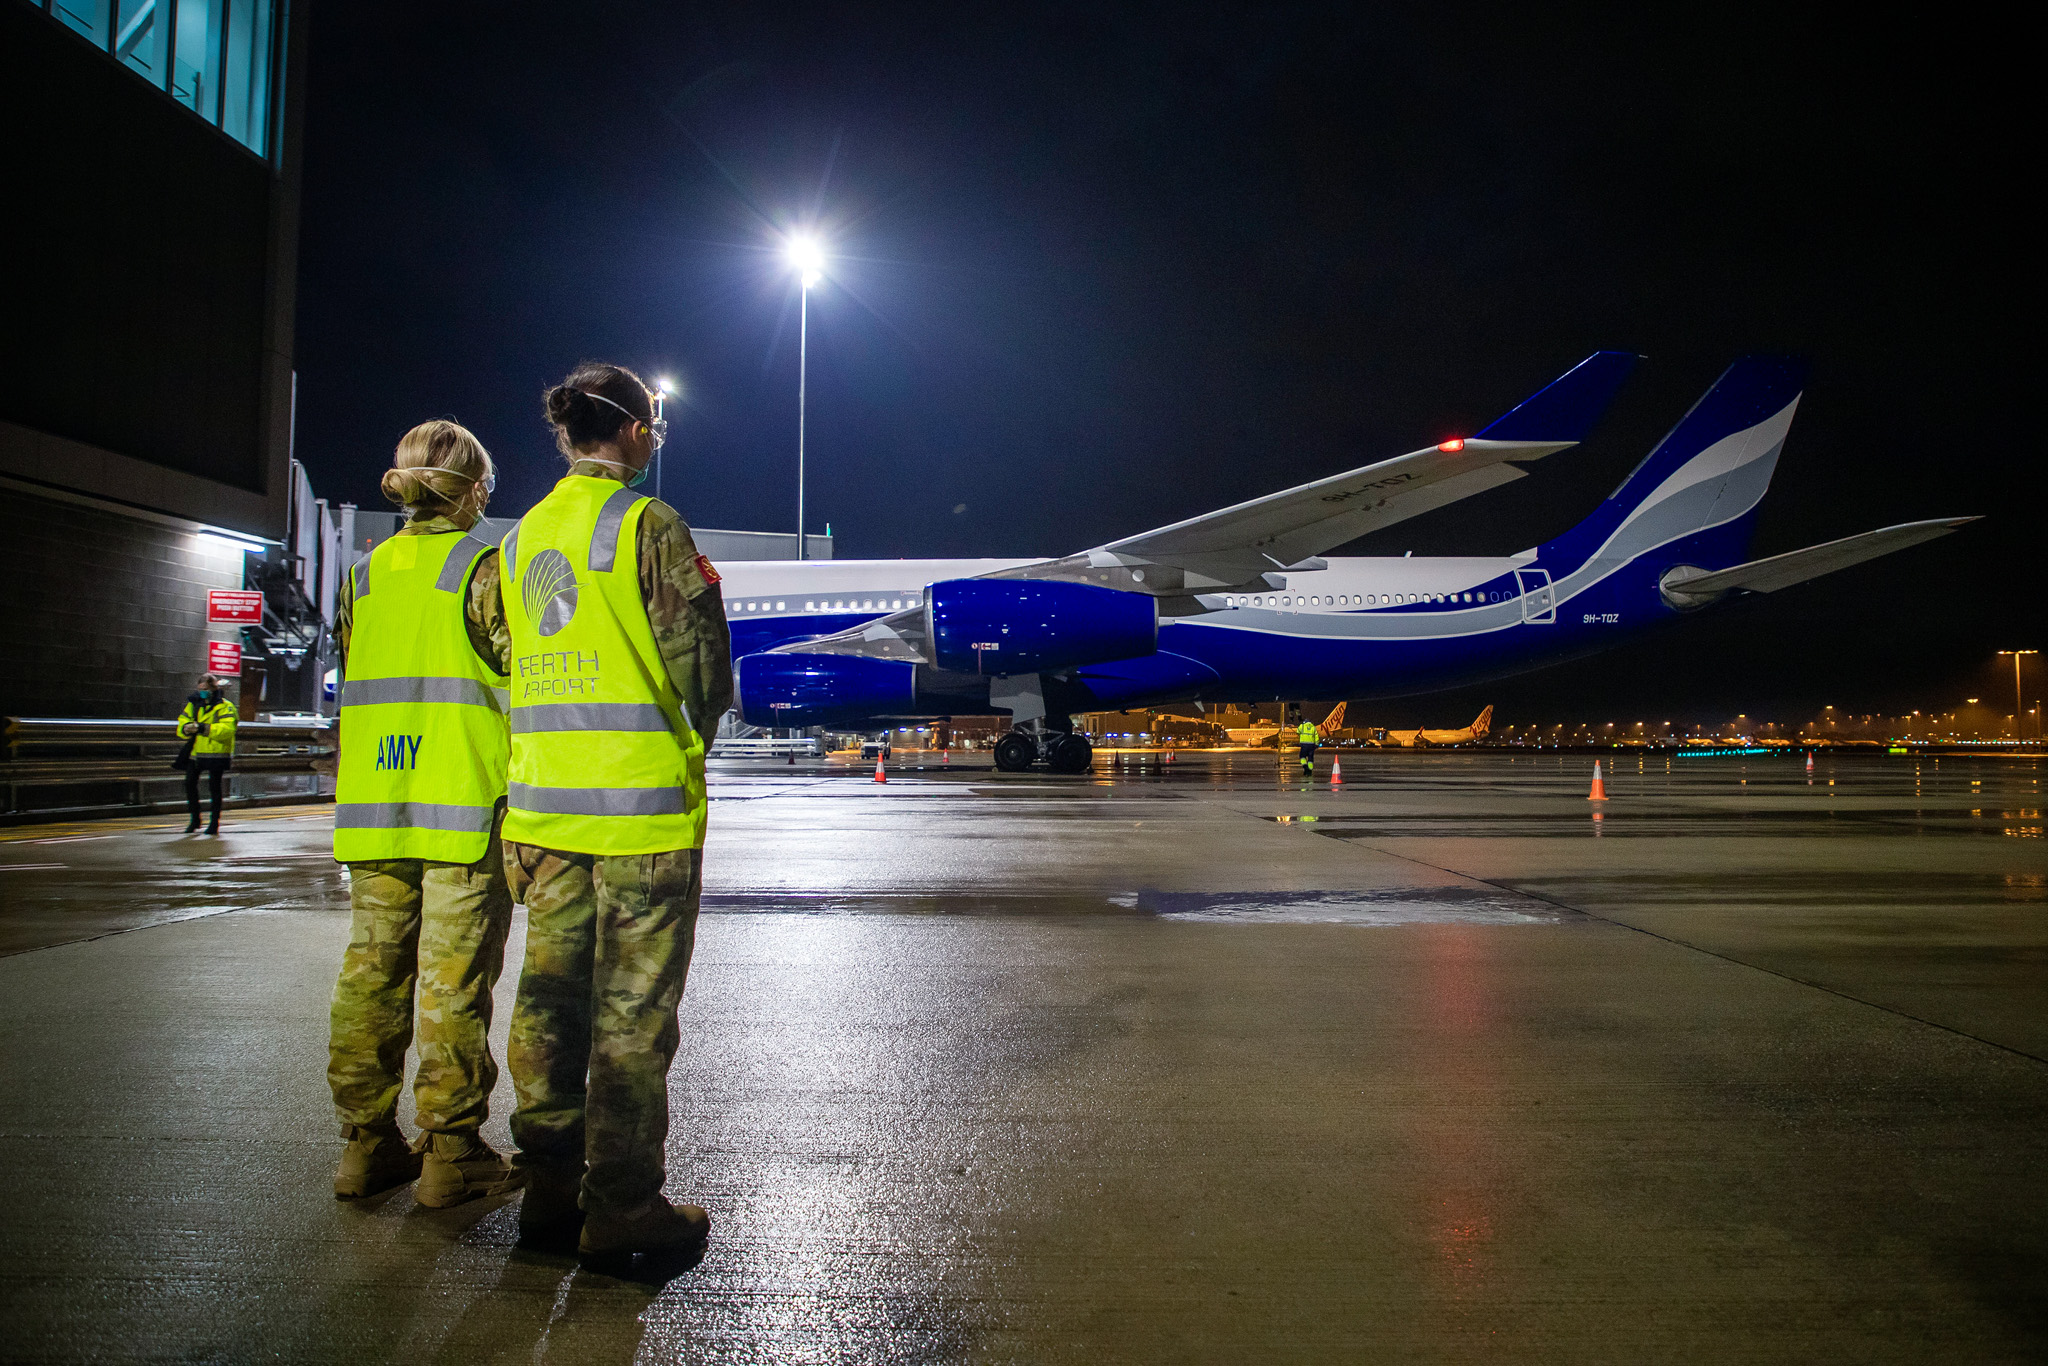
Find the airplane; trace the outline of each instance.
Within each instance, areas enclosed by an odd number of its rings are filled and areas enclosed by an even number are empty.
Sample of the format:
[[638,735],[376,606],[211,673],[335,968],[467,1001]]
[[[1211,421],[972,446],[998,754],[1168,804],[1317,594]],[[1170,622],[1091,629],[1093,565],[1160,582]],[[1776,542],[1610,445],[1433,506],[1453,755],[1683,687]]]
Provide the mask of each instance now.
[[[1259,720],[1248,727],[1226,729],[1224,733],[1233,743],[1259,747],[1272,741],[1284,730],[1293,732],[1294,726],[1283,727],[1280,723],[1269,720]],[[1319,729],[1325,736],[1342,727],[1348,701],[1340,701],[1319,725]]]
[[907,718],[1008,714],[1013,728],[994,747],[999,770],[1087,771],[1093,750],[1072,728],[1073,714],[1197,702],[1205,704],[1411,695],[1502,678],[1592,653],[1747,594],[1769,593],[1954,531],[1977,517],[1918,520],[1755,560],[1745,558],[1756,516],[1802,396],[1805,366],[1788,356],[1737,359],[1610,496],[1579,524],[1544,544],[1507,556],[1328,556],[1328,551],[1408,518],[1526,476],[1533,463],[1582,442],[1636,365],[1634,354],[1599,351],[1478,432],[1069,555],[1039,559],[742,562],[723,566],[739,711],[748,724],[776,727],[877,727]]
[[1493,708],[1489,703],[1468,727],[1457,729],[1382,730],[1380,744],[1391,747],[1423,747],[1454,746],[1473,742],[1489,733]]

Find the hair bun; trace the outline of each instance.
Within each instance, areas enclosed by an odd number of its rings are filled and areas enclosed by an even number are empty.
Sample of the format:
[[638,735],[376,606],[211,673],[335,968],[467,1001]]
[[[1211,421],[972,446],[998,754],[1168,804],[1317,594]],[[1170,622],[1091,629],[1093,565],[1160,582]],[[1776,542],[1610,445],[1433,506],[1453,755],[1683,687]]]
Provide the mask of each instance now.
[[385,472],[380,482],[380,489],[387,500],[400,506],[415,506],[424,501],[427,490],[412,469],[393,468]]
[[550,389],[545,398],[546,417],[551,424],[559,426],[567,425],[594,406],[588,394],[577,388],[564,384]]

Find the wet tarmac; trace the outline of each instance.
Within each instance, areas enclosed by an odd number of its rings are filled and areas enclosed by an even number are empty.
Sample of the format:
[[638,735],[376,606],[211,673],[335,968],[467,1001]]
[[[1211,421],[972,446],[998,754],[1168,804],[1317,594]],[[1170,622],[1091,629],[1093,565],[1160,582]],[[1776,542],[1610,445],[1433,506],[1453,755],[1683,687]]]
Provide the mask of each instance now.
[[[683,1015],[668,1190],[712,1209],[714,1241],[700,1265],[606,1276],[515,1245],[515,1202],[428,1211],[402,1192],[356,1206],[329,1197],[336,1139],[323,1078],[326,1002],[346,930],[346,883],[325,855],[328,811],[294,807],[232,816],[214,841],[151,820],[0,831],[0,1152],[14,1178],[0,1207],[0,1358],[10,1361],[897,1362],[2038,1360],[2048,1355],[2048,868],[2038,758],[1823,757],[1810,780],[1796,757],[1619,760],[1594,806],[1582,755],[1346,754],[1341,789],[1258,755],[1104,756],[1091,776],[998,775],[964,761],[896,763],[885,787],[849,765],[715,764],[705,914]],[[485,1135],[505,1144],[506,1081]]]

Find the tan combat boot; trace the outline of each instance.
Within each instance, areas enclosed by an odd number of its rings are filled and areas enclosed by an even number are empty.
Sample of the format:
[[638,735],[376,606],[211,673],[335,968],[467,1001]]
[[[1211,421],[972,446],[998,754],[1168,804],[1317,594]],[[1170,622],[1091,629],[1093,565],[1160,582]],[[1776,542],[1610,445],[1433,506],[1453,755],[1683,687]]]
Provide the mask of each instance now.
[[434,1208],[450,1207],[480,1196],[506,1194],[518,1188],[522,1175],[503,1157],[481,1140],[473,1131],[453,1133],[423,1132],[417,1148],[424,1162],[414,1193],[419,1204]]
[[683,1251],[701,1246],[708,1238],[709,1220],[706,1210],[693,1205],[674,1206],[659,1194],[647,1204],[623,1214],[586,1216],[578,1248],[580,1256],[590,1259],[628,1257],[637,1253],[659,1253]]
[[342,1125],[342,1135],[348,1143],[335,1174],[334,1191],[337,1199],[361,1199],[412,1181],[421,1173],[421,1157],[406,1144],[396,1122],[374,1126]]

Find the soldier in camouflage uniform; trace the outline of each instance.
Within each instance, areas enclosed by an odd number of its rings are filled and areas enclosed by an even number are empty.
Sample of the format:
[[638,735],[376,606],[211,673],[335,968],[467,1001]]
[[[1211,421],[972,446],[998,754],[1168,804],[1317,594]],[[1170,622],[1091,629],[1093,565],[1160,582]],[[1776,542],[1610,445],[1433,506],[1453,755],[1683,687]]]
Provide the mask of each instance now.
[[[439,1207],[514,1188],[517,1174],[477,1136],[499,1073],[487,1038],[512,910],[496,823],[482,857],[468,865],[419,858],[350,861],[351,933],[332,999],[328,1079],[347,1147],[335,1177],[336,1196],[355,1199],[418,1178],[416,1198]],[[412,512],[399,537],[463,532],[475,524],[494,476],[482,446],[454,423],[435,422],[414,430],[400,446],[400,467],[386,474],[386,492]],[[494,674],[504,675],[511,642],[502,600],[500,558],[495,548],[484,552],[471,576],[462,608],[469,646]],[[419,1062],[414,1087],[420,1141],[407,1146],[396,1124],[397,1101],[416,1025]],[[345,660],[356,625],[355,574],[341,583],[334,630]],[[406,453],[421,433],[432,433],[434,454]],[[407,460],[452,460],[452,468],[405,468]]]
[[[671,1206],[662,1195],[668,1115],[667,1075],[680,1039],[677,1013],[693,948],[702,884],[702,849],[690,848],[636,855],[587,854],[541,847],[506,839],[507,872],[514,895],[529,912],[526,953],[511,1025],[508,1056],[518,1102],[511,1122],[526,1180],[521,1232],[536,1242],[577,1237],[584,1255],[654,1251],[700,1241],[709,1224],[701,1207]],[[640,597],[669,681],[708,748],[718,720],[731,706],[730,636],[716,573],[696,549],[688,527],[672,509],[655,499],[642,512],[635,539]],[[638,483],[651,451],[652,423],[627,423],[617,438],[589,442],[558,411],[557,395],[576,384],[616,391],[620,402],[635,403],[636,378],[616,367],[592,365],[550,394],[549,411],[574,476]],[[606,411],[612,428],[623,419]]]

